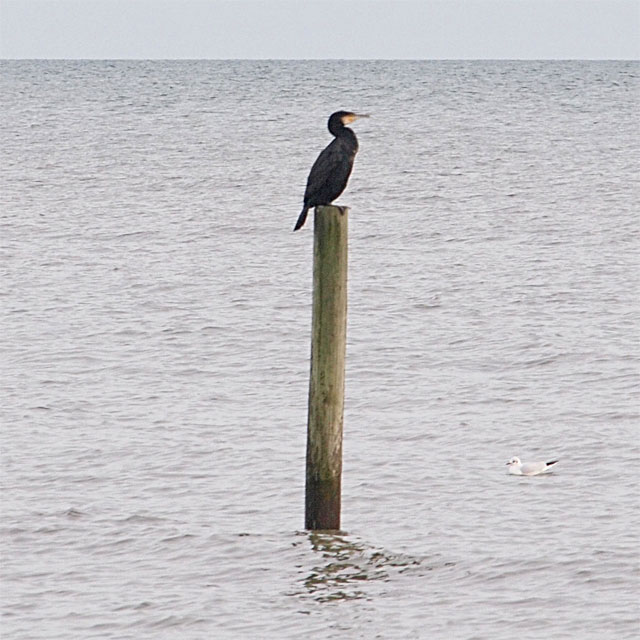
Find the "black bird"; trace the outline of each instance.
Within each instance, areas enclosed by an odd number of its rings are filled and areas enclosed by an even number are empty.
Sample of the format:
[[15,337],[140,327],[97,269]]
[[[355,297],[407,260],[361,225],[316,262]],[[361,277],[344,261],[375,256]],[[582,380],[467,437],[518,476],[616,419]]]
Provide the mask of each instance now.
[[329,204],[339,197],[346,187],[353,165],[355,156],[358,150],[358,141],[353,131],[345,126],[360,118],[369,116],[365,114],[357,114],[345,111],[339,111],[332,114],[328,121],[328,129],[335,138],[320,154],[311,168],[304,196],[304,205],[295,226],[294,231],[302,227],[306,220],[309,209],[316,206]]

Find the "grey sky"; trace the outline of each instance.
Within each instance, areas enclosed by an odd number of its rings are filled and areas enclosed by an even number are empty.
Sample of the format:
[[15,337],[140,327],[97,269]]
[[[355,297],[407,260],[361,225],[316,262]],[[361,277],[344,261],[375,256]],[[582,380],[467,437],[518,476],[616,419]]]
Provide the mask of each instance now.
[[5,58],[321,58],[365,58],[464,59],[487,58],[542,59],[551,58],[640,59],[640,0],[0,0],[0,57]]

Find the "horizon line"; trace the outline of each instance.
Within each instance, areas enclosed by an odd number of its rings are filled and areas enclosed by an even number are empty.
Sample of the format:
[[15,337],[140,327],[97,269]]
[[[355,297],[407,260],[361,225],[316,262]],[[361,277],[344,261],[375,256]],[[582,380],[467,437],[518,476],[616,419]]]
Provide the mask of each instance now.
[[547,61],[568,62],[593,61],[612,62],[640,62],[640,58],[573,57],[497,57],[462,57],[458,58],[450,57],[416,58],[411,57],[385,58],[371,58],[367,57],[347,58],[338,57],[288,58],[267,57],[263,58],[224,57],[101,57],[7,57],[0,55],[0,61],[166,61],[243,61],[266,62],[305,62],[328,61],[382,61],[386,62],[401,61],[428,62],[493,61],[518,62],[522,61],[539,62]]

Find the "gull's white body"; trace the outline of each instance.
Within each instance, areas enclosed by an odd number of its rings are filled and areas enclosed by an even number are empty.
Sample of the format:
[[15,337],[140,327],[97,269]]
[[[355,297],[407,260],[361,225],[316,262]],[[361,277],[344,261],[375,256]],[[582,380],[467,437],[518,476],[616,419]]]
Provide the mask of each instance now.
[[559,460],[555,460],[548,462],[538,462],[522,463],[518,457],[513,457],[507,464],[509,467],[508,473],[514,475],[532,476],[542,474],[550,471],[551,466],[557,463]]

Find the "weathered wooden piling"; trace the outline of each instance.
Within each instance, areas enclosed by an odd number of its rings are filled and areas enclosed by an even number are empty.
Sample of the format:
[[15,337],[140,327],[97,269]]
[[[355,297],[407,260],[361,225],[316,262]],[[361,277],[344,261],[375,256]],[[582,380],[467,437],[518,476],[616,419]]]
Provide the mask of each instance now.
[[305,526],[309,530],[340,529],[342,454],[347,313],[348,208],[325,205],[316,207],[314,221],[312,330],[307,436]]

